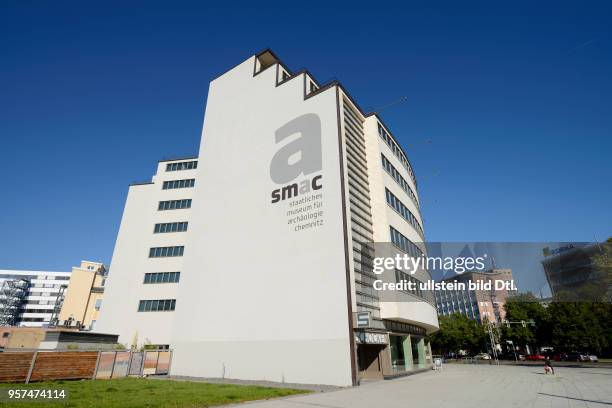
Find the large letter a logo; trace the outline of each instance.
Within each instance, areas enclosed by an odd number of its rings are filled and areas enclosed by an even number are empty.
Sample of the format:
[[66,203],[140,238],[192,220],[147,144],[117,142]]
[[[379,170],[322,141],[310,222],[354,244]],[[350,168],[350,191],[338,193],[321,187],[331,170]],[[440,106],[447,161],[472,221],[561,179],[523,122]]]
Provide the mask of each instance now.
[[272,159],[270,167],[270,175],[272,180],[278,184],[284,184],[294,180],[301,174],[307,175],[322,170],[321,133],[321,122],[317,114],[310,113],[297,117],[276,130],[275,135],[275,142],[278,143],[292,135],[299,133],[299,137],[279,149]]

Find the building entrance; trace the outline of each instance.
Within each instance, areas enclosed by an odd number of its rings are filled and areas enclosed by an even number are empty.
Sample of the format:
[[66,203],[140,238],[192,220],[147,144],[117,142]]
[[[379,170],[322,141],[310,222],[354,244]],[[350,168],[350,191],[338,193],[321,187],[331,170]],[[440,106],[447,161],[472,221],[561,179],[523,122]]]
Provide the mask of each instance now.
[[367,379],[383,379],[382,364],[380,356],[381,352],[385,347],[385,345],[371,344],[358,344],[357,350],[358,356],[358,365],[360,374],[360,378]]

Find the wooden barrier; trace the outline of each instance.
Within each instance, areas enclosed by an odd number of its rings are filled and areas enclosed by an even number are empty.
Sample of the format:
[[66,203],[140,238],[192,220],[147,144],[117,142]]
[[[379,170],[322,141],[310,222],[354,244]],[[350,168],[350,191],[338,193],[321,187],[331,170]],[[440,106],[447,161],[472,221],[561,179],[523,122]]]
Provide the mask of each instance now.
[[26,379],[31,366],[34,355],[34,352],[2,352],[0,355],[0,382],[24,382]]
[[142,352],[120,351],[35,351],[21,352],[5,351],[0,354],[0,382],[22,382],[73,379],[99,379],[120,378],[132,375],[140,376],[145,375],[164,375],[169,373],[172,351],[148,351]]
[[58,379],[75,379],[92,378],[94,374],[98,357],[98,352],[38,352],[31,376],[29,381],[57,380]]

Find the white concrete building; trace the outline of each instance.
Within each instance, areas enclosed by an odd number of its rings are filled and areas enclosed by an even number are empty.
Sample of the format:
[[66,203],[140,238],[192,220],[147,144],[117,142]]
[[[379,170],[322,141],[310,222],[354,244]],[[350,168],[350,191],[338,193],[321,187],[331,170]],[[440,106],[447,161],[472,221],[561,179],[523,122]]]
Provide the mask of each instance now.
[[[134,184],[130,186],[109,273],[114,277],[106,282],[105,296],[96,330],[105,333],[121,334],[119,342],[128,345],[155,345],[166,349],[171,342],[171,334],[175,315],[174,310],[180,280],[184,274],[182,251],[187,242],[186,234],[190,226],[193,187],[197,166],[197,158],[189,157],[180,159],[159,161],[156,174],[150,182]],[[156,312],[152,312],[152,301],[157,300]],[[160,305],[159,300],[170,300]]]
[[[343,385],[357,384],[360,378],[380,378],[403,374],[429,365],[432,357],[423,337],[439,328],[433,298],[419,292],[398,294],[392,299],[381,299],[371,285],[377,277],[361,243],[387,242],[416,257],[426,251],[415,176],[408,158],[377,114],[365,114],[338,81],[321,85],[308,71],[292,72],[269,50],[251,57],[211,82],[197,167],[193,158],[161,162],[151,184],[131,185],[110,269],[105,298],[97,328],[101,332],[119,334],[122,343],[154,344],[174,349],[171,374],[180,375]],[[425,281],[429,274],[422,270],[412,278]],[[356,320],[357,312],[369,312],[369,318]],[[180,271],[180,280],[169,277]]]
[[[30,327],[45,327],[49,325],[52,315],[58,313],[62,298],[67,288],[70,277],[70,272],[33,271],[16,270],[0,270],[0,288],[5,288],[12,282],[23,282],[23,291],[19,298],[14,304],[20,306],[12,312],[6,311],[14,316],[15,320],[11,325]],[[0,295],[0,314],[2,314],[3,306],[6,301],[6,292]]]

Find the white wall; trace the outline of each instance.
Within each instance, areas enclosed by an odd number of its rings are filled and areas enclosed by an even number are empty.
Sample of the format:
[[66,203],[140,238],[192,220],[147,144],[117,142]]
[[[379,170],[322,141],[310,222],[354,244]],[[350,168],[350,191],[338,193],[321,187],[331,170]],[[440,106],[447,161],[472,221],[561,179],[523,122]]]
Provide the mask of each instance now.
[[139,300],[158,299],[178,299],[178,283],[143,284],[145,273],[162,272],[181,272],[181,280],[184,274],[182,257],[159,258],[148,258],[150,247],[177,246],[186,245],[187,232],[163,233],[153,234],[155,223],[190,221],[191,209],[157,211],[159,201],[193,198],[193,188],[162,190],[162,183],[167,180],[195,178],[195,170],[165,172],[167,162],[159,162],[157,173],[153,178],[154,184],[135,185],[130,187],[128,194],[105,289],[105,295],[95,330],[102,333],[119,334],[119,342],[130,346],[136,334],[139,346],[146,344],[170,344],[174,315],[172,311],[138,312]]
[[[336,89],[332,88],[304,101],[304,83],[302,75],[276,87],[276,65],[253,77],[254,58],[251,58],[211,83],[208,97],[188,245],[185,249],[185,275],[180,285],[174,326],[172,374],[307,383],[351,385],[351,378],[344,248],[340,191]],[[322,160],[324,225],[310,230],[295,232],[287,223],[288,200],[272,205],[270,193],[279,186],[270,179],[270,162],[278,147],[273,139],[277,128],[305,113],[315,113],[320,117],[322,126]]]

